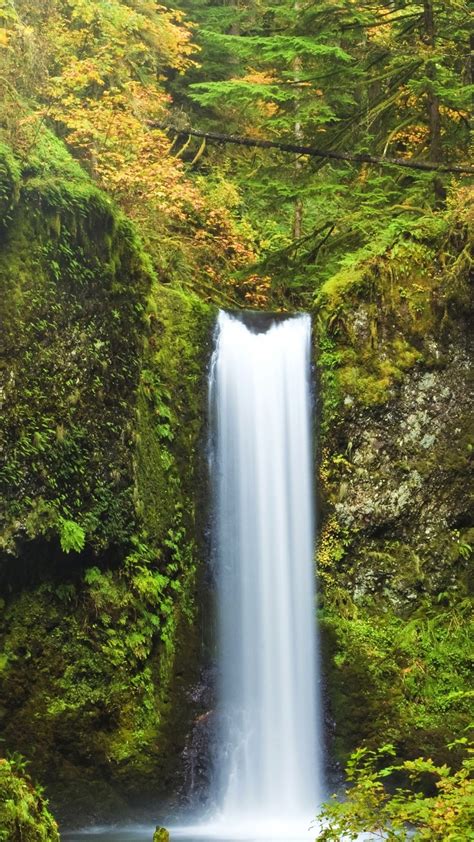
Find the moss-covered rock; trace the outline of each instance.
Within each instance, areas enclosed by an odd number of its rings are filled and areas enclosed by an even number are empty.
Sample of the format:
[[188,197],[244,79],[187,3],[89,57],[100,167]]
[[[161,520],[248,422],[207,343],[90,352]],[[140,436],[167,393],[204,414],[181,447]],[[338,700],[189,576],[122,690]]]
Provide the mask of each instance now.
[[469,248],[472,241],[465,205],[438,214],[397,240],[381,256],[364,261],[327,282],[316,296],[318,355],[323,404],[319,483],[322,511],[319,545],[319,568],[324,600],[323,622],[328,688],[335,723],[336,753],[342,759],[364,740],[376,746],[391,738],[405,757],[424,751],[445,760],[445,745],[463,732],[469,717],[468,650],[466,628],[469,561],[474,537],[470,475],[474,442],[472,418],[472,302],[469,285]]
[[40,789],[34,786],[24,771],[19,772],[17,766],[12,762],[0,757],[0,841],[5,842],[59,842],[58,827],[48,809],[47,803]]
[[[2,433],[2,475],[6,490],[1,530],[3,547],[10,552],[20,542],[42,534],[50,539],[55,533],[68,550],[67,522],[77,523],[91,546],[102,547],[125,542],[133,530],[134,512],[131,490],[133,478],[130,442],[133,428],[135,395],[139,375],[144,313],[152,276],[133,229],[105,197],[92,187],[79,169],[50,176],[51,162],[45,174],[25,175],[20,197],[2,243],[0,262],[2,342],[1,347],[2,398],[4,418]],[[83,542],[78,531],[75,550]]]
[[168,794],[178,770],[192,708],[184,703],[186,689],[195,679],[199,638],[196,619],[206,478],[203,440],[206,414],[206,376],[214,311],[191,295],[159,285],[132,226],[91,183],[58,142],[46,133],[23,172],[19,197],[0,249],[3,393],[2,466],[5,493],[0,530],[2,536],[0,626],[1,658],[0,725],[6,746],[29,757],[34,774],[45,784],[62,819],[110,818],[132,804],[145,803]]

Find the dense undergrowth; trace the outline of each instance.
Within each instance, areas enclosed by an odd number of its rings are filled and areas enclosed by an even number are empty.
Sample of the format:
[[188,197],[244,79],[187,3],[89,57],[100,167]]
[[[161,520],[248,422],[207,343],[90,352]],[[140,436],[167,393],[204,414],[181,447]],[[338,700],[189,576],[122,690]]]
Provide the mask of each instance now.
[[[364,748],[355,751],[347,765],[347,777],[350,787],[346,791],[344,800],[333,799],[323,806],[318,818],[323,828],[317,835],[318,842],[338,842],[342,839],[357,840],[361,834],[370,833],[374,839],[407,840],[408,831],[415,842],[423,840],[437,840],[441,842],[462,842],[471,838],[474,815],[472,770],[473,766],[472,750],[466,749],[467,739],[463,738],[457,743],[463,750],[462,762],[455,772],[447,765],[437,766],[432,760],[421,757],[399,763],[393,762],[394,747],[387,743],[374,752]],[[393,784],[394,778],[403,781],[405,785]],[[392,784],[389,790],[386,781],[391,779]]]
[[34,787],[19,760],[8,760],[0,758],[0,839],[4,842],[59,842],[59,836],[57,824],[49,812],[47,803],[42,792],[39,787]]

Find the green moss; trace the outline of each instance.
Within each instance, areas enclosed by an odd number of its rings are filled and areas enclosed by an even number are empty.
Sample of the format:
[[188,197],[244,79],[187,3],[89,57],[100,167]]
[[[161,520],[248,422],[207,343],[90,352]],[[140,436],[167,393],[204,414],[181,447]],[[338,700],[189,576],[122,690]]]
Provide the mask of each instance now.
[[205,488],[204,428],[206,421],[206,367],[209,358],[214,311],[195,297],[158,285],[133,227],[89,181],[58,142],[46,134],[23,172],[20,195],[0,253],[4,331],[1,364],[7,376],[3,402],[4,479],[8,491],[3,512],[0,578],[9,587],[0,622],[3,679],[0,694],[0,723],[7,746],[28,756],[35,774],[46,784],[63,819],[96,814],[98,801],[103,817],[113,817],[131,801],[151,800],[164,793],[178,763],[192,711],[184,694],[199,667],[196,617]]
[[59,835],[56,823],[50,813],[47,804],[40,789],[34,786],[22,767],[19,761],[16,763],[0,757],[0,841],[5,842],[59,842]]
[[145,531],[151,540],[160,543],[165,536],[165,527],[173,521],[177,504],[182,507],[186,526],[195,532],[195,503],[191,502],[203,479],[196,474],[200,462],[196,458],[196,447],[203,444],[206,414],[206,380],[210,351],[214,310],[194,296],[157,286],[151,296],[147,316],[149,331],[139,389],[137,438],[137,509],[146,513]]
[[87,174],[78,162],[71,155],[64,144],[55,134],[42,126],[35,137],[34,145],[29,149],[27,158],[22,165],[25,180],[36,178],[59,178],[63,184],[81,183],[85,186],[93,187]]
[[422,354],[402,337],[394,337],[393,341],[384,344],[383,358],[377,348],[364,349],[359,358],[352,348],[342,352],[340,356],[341,364],[337,372],[337,376],[342,394],[349,395],[359,403],[365,406],[372,406],[384,404],[393,394],[393,387],[403,380],[405,372],[409,370],[422,359]]
[[[147,312],[148,329],[138,396],[135,473],[135,505],[144,538],[151,546],[160,547],[159,565],[169,584],[169,599],[166,622],[161,632],[162,650],[158,671],[154,677],[160,721],[160,738],[163,749],[162,757],[174,758],[177,769],[178,747],[182,748],[190,713],[186,687],[191,675],[199,671],[196,595],[199,591],[204,569],[202,562],[204,528],[207,511],[207,472],[205,460],[207,411],[207,373],[210,357],[215,310],[194,296],[157,285],[152,291]],[[172,774],[173,764],[168,762],[166,775]]]
[[325,282],[318,292],[317,303],[323,302],[333,310],[343,303],[348,294],[352,294],[356,291],[358,292],[364,287],[367,277],[363,269],[357,268],[342,270]]
[[0,142],[0,231],[5,228],[11,219],[11,214],[15,204],[18,199],[20,175],[20,168],[9,148]]
[[344,393],[352,396],[356,396],[364,405],[372,405],[383,404],[387,399],[388,395],[388,391],[393,383],[394,377],[397,373],[396,368],[388,363],[381,369],[383,370],[378,372],[378,376],[367,374],[363,367],[353,366],[346,366],[340,370],[339,376],[341,387]]
[[95,547],[127,543],[135,528],[132,495],[133,472],[129,445],[134,415],[134,399],[139,373],[145,303],[153,274],[130,223],[87,180],[77,164],[71,162],[56,140],[54,154],[34,178],[24,176],[21,193],[0,253],[0,278],[3,290],[1,319],[4,326],[0,362],[5,373],[3,445],[6,462],[3,475],[8,491],[2,527],[2,545],[10,551],[24,535],[61,533],[61,522],[74,521]]
[[468,728],[470,696],[467,659],[468,573],[473,544],[470,526],[469,471],[473,449],[468,380],[469,359],[466,340],[472,306],[468,283],[470,234],[466,206],[441,211],[427,222],[386,241],[384,249],[356,257],[352,269],[347,267],[323,285],[315,300],[316,352],[322,395],[322,423],[319,428],[321,525],[318,558],[323,606],[322,621],[328,693],[335,724],[334,742],[337,755],[344,761],[352,750],[363,743],[375,747],[391,740],[404,758],[424,752],[442,762],[446,759],[446,745]]
[[472,694],[469,678],[470,636],[468,618],[471,609],[467,600],[447,608],[427,601],[410,619],[399,616],[385,606],[352,607],[352,612],[345,616],[328,609],[321,618],[332,707],[337,724],[335,746],[338,757],[345,762],[350,751],[363,743],[375,747],[389,741],[397,745],[400,756],[413,757],[424,751],[441,763],[446,760],[446,745],[452,741],[454,735],[461,735],[469,725]]
[[[444,212],[419,222],[413,229],[411,237],[393,235],[392,243],[382,237],[380,248],[372,247],[370,257],[363,253],[355,256],[353,265],[345,268],[325,282],[315,295],[314,308],[317,315],[317,336],[320,344],[319,363],[326,385],[323,389],[324,400],[333,405],[337,392],[340,408],[345,396],[363,406],[381,406],[393,397],[397,384],[403,381],[406,372],[419,363],[432,363],[430,345],[434,338],[447,342],[452,331],[456,329],[456,314],[469,309],[469,263],[468,254],[469,236],[463,214],[458,208],[454,214]],[[323,347],[333,341],[333,354],[329,359]],[[336,390],[328,384],[328,379],[339,386]],[[329,378],[325,375],[329,368],[332,372]]]

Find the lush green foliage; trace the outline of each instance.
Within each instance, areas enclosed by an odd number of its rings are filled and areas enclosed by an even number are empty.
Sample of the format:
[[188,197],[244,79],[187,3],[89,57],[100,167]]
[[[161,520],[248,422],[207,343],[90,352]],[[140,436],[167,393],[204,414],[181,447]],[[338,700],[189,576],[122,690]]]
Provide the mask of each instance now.
[[395,167],[369,168],[292,158],[276,153],[213,149],[197,142],[175,143],[150,125],[157,120],[184,123],[191,117],[205,127],[241,131],[257,137],[294,138],[331,149],[460,161],[467,159],[469,99],[472,91],[471,69],[466,57],[469,41],[467,3],[395,2],[375,6],[367,0],[309,4],[288,1],[216,5],[202,0],[181,0],[180,11],[147,2],[50,2],[39,9],[31,0],[2,1],[4,32],[0,52],[0,83],[4,97],[2,124],[8,140],[26,156],[35,146],[40,123],[52,125],[97,180],[140,225],[141,232],[161,274],[199,290],[200,295],[232,305],[309,306],[314,289],[376,240],[386,231],[409,231],[416,220],[430,218],[430,206],[443,195],[450,178],[404,172]]
[[335,750],[343,758],[349,746],[356,746],[362,742],[374,749],[386,739],[395,742],[399,756],[413,758],[420,752],[428,753],[441,763],[446,759],[445,747],[455,734],[460,736],[469,723],[473,695],[470,683],[470,625],[471,607],[469,599],[458,601],[454,598],[452,607],[445,607],[441,600],[425,601],[409,617],[399,615],[386,606],[382,613],[377,602],[363,606],[355,604],[348,591],[337,585],[328,594],[328,601],[333,599],[333,605],[325,609],[321,618],[328,674],[333,698],[333,709],[337,724]]
[[[448,336],[459,318],[470,309],[469,287],[470,251],[473,232],[470,190],[459,190],[450,195],[447,207],[430,213],[408,225],[400,218],[387,226],[365,247],[343,258],[340,270],[320,285],[311,302],[317,321],[318,356],[325,395],[322,423],[324,432],[339,418],[344,398],[368,406],[382,405],[395,394],[395,387],[402,382],[406,374],[425,360],[433,361],[424,345],[428,337]],[[362,307],[366,323],[365,330],[358,332],[354,323]],[[389,320],[391,329],[385,329]]]
[[[6,490],[1,544],[10,549],[20,532],[31,538],[58,532],[63,551],[77,551],[83,548],[85,535],[93,545],[127,542],[133,523],[133,503],[130,492],[131,458],[120,436],[134,414],[130,403],[137,380],[146,295],[151,283],[151,270],[130,224],[92,184],[53,136],[43,133],[30,159],[28,182],[13,208],[0,257],[0,276],[2,280],[2,353],[12,372],[4,388],[5,423],[4,428],[2,477]],[[116,377],[110,384],[110,372],[117,360]],[[54,380],[53,392],[44,389],[48,381]],[[96,297],[93,309],[90,304],[91,295]],[[94,411],[99,401],[101,412]]]
[[[429,840],[444,842],[465,842],[473,838],[474,810],[474,792],[472,751],[465,755],[459,769],[453,772],[446,764],[438,766],[432,760],[421,757],[401,762],[391,760],[395,755],[393,745],[383,745],[376,753],[365,748],[356,751],[351,757],[346,770],[350,786],[343,801],[335,799],[323,806],[318,818],[323,828],[316,838],[322,842],[338,842],[342,839],[358,839],[360,833],[370,833],[372,838],[392,840],[404,840],[408,837],[416,841]],[[390,788],[387,784],[388,779],[401,778],[407,781],[405,785]],[[463,739],[459,741],[464,748],[467,740]]]
[[235,302],[234,286],[228,284],[230,275],[251,257],[248,231],[240,230],[225,207],[226,196],[206,191],[187,177],[180,158],[171,153],[171,143],[163,133],[150,127],[152,122],[164,116],[169,101],[166,78],[183,72],[193,61],[195,50],[190,41],[190,32],[179,13],[145,0],[131,4],[121,1],[92,3],[88,0],[55,1],[39,5],[33,0],[0,1],[0,21],[4,38],[0,45],[0,91],[2,95],[0,130],[30,169],[44,124],[54,129],[98,184],[117,200],[123,209],[139,224],[141,235],[161,276],[185,286],[199,286],[202,297],[223,297]]
[[47,804],[42,791],[39,787],[35,787],[26,773],[21,758],[8,759],[0,758],[0,841],[5,842],[59,842],[59,835],[56,823],[49,812]]
[[2,178],[13,201],[0,257],[2,287],[2,354],[12,374],[3,393],[4,416],[2,477],[7,489],[2,508],[1,591],[9,598],[0,602],[1,664],[1,710],[9,712],[1,727],[6,744],[30,757],[35,774],[50,786],[64,813],[91,812],[98,797],[104,814],[112,815],[132,792],[160,791],[177,761],[189,712],[184,705],[181,674],[192,675],[197,666],[194,649],[199,525],[195,486],[206,487],[199,473],[199,451],[206,401],[204,385],[213,310],[197,298],[159,285],[132,226],[49,132],[40,132],[19,192],[11,153],[5,154]]
[[[306,3],[284,1],[217,5],[211,2],[182,1],[181,5],[199,25],[195,35],[202,49],[194,66],[172,84],[176,103],[187,110],[200,125],[257,137],[302,141],[322,149],[370,152],[388,156],[442,158],[451,161],[467,160],[469,98],[472,91],[471,68],[466,58],[469,47],[468,3],[394,2],[374,5],[370,0]],[[209,152],[209,165],[238,186],[240,197],[239,211],[255,229],[264,272],[273,278],[273,303],[308,306],[312,289],[357,258],[359,249],[372,245],[388,228],[409,231],[416,220],[425,217],[450,181],[428,174],[415,174],[392,167],[359,167],[320,160],[293,159],[277,153],[226,148]]]

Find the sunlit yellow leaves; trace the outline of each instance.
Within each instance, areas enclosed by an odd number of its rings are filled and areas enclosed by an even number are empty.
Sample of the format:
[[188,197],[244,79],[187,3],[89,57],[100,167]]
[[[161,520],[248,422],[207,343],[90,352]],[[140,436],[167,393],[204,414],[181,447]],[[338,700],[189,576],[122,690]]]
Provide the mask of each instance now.
[[429,137],[429,130],[428,126],[420,124],[415,124],[402,129],[393,135],[392,141],[396,150],[401,157],[411,157],[418,147],[419,148],[427,144]]
[[243,296],[243,302],[247,307],[264,309],[270,307],[271,279],[269,276],[263,276],[252,274],[244,279],[234,282],[234,286],[240,296]]
[[278,81],[277,77],[273,74],[266,71],[262,71],[251,69],[241,78],[241,80],[255,84],[262,85],[269,84],[273,84]]
[[470,117],[469,113],[467,111],[459,110],[455,110],[451,108],[441,105],[440,108],[440,112],[442,115],[455,123],[459,123],[464,120],[465,121],[469,121]]
[[193,265],[211,297],[213,289],[226,287],[243,302],[264,301],[265,283],[250,281],[242,292],[228,282],[229,275],[254,257],[224,206],[225,197],[206,197],[201,187],[189,178],[186,169],[198,165],[197,149],[192,146],[178,159],[167,136],[150,125],[162,119],[171,100],[162,83],[171,70],[180,73],[192,64],[196,50],[183,15],[149,0],[51,0],[41,5],[34,0],[22,0],[20,12],[7,20],[0,14],[1,47],[14,47],[0,52],[12,54],[0,67],[3,126],[8,125],[12,144],[27,155],[40,125],[52,125],[100,186],[114,197],[128,215],[136,221],[149,252],[164,272],[173,271],[173,253],[183,265]]

